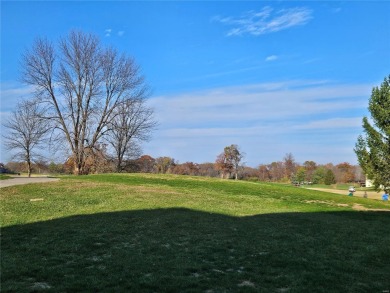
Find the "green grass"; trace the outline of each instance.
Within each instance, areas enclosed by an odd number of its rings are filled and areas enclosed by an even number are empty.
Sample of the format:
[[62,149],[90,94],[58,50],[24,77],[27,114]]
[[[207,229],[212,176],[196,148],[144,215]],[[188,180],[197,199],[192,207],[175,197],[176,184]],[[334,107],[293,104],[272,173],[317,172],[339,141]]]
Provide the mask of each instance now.
[[[390,289],[389,273],[390,269],[390,205],[384,202],[351,197],[273,184],[255,183],[169,175],[114,174],[62,178],[60,182],[2,188],[0,206],[2,231],[1,280],[1,292],[304,292],[383,292]],[[357,212],[356,207],[373,210]]]
[[13,178],[12,177],[7,175],[1,174],[0,175],[0,180],[5,180]]

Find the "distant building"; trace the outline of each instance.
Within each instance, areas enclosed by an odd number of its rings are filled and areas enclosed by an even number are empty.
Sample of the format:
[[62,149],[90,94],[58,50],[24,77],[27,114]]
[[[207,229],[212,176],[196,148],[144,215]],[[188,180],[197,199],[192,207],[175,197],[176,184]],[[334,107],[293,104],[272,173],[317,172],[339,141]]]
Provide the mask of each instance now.
[[[366,183],[365,187],[371,188],[369,187],[374,187],[373,181],[370,179],[369,180],[366,176]],[[382,189],[383,191],[384,187],[383,185],[382,185],[380,185],[380,189]]]
[[365,187],[371,188],[369,187],[373,187],[373,183],[371,179],[368,179],[366,176]]

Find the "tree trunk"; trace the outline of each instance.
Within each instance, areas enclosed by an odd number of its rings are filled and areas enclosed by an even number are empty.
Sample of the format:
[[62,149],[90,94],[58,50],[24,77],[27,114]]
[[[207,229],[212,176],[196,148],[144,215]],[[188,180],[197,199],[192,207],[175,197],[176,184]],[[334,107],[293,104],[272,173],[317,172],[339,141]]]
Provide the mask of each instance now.
[[118,161],[116,168],[117,173],[121,173],[122,171],[121,164],[122,163]]
[[84,173],[83,162],[75,162],[74,169],[74,174],[77,175],[83,175]]
[[31,162],[29,158],[27,161],[27,167],[28,177],[31,177],[32,169]]

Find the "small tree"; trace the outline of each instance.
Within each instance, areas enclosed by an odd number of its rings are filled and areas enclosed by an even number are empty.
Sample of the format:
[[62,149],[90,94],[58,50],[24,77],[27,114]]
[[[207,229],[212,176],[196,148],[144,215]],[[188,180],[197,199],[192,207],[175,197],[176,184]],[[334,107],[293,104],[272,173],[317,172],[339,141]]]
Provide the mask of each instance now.
[[326,167],[320,166],[313,172],[312,180],[314,184],[324,184],[325,182],[325,178],[327,171]]
[[155,169],[156,173],[163,173],[161,174],[170,173],[171,171],[171,170],[176,164],[174,159],[170,157],[159,157],[155,159]]
[[295,176],[295,180],[300,183],[304,182],[306,177],[306,171],[304,167],[299,167]]
[[365,134],[364,136],[359,136],[354,150],[358,158],[359,163],[369,179],[373,180],[374,185],[376,190],[379,190],[381,186],[388,187],[390,186],[390,74],[384,81],[379,88],[375,87],[373,88],[368,108],[371,114],[372,125],[367,117],[363,117],[363,126]]
[[337,165],[336,166],[340,173],[341,173],[340,176],[339,180],[345,183],[352,182],[355,180],[355,168],[347,162],[344,162]]
[[37,103],[29,101],[23,101],[18,103],[16,109],[12,113],[10,118],[2,124],[8,129],[7,134],[3,135],[5,142],[5,147],[12,152],[15,152],[13,158],[25,161],[27,165],[27,172],[29,177],[31,176],[32,168],[32,164],[34,160],[39,160],[42,156],[36,150],[43,144],[45,136],[48,133],[50,126],[47,120],[42,119],[43,111]]
[[280,161],[276,162],[272,162],[272,163],[268,165],[268,168],[271,180],[274,181],[281,181],[285,176],[285,172],[284,163]]
[[306,180],[310,182],[314,181],[313,180],[313,175],[316,169],[317,169],[317,165],[316,162],[312,161],[305,161],[304,163],[304,167],[306,171]]
[[222,172],[221,175],[223,177],[230,177],[233,172],[234,176],[234,177],[237,181],[238,177],[238,172],[241,160],[242,160],[243,156],[243,155],[240,151],[238,146],[234,144],[231,145],[224,148],[224,152],[219,155],[218,156],[216,162],[216,168]]
[[149,173],[153,172],[155,166],[155,162],[156,160],[152,157],[148,155],[144,155],[142,156],[136,160],[136,162],[140,171],[141,172],[145,173]]
[[269,181],[271,177],[270,175],[269,168],[268,169],[267,165],[261,164],[258,168],[258,177],[260,181]]
[[294,157],[292,153],[287,153],[284,158],[285,175],[287,179],[291,179],[292,177],[295,173],[296,169],[296,165]]
[[327,185],[335,184],[336,183],[335,176],[332,170],[328,169],[325,174],[324,183]]

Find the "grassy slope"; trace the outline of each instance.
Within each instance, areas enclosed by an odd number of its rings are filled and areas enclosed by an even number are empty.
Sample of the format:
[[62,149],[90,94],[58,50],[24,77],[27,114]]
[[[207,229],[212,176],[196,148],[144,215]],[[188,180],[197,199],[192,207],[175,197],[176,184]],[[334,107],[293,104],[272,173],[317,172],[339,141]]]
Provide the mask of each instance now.
[[357,204],[370,208],[390,210],[388,203],[318,192],[286,186],[163,175],[119,175],[115,174],[65,178],[57,183],[20,186],[1,189],[2,235],[2,291],[89,292],[314,292],[352,292],[381,291],[390,289],[388,274],[390,270],[390,237],[388,231],[390,224],[390,212],[357,212],[351,208]]

